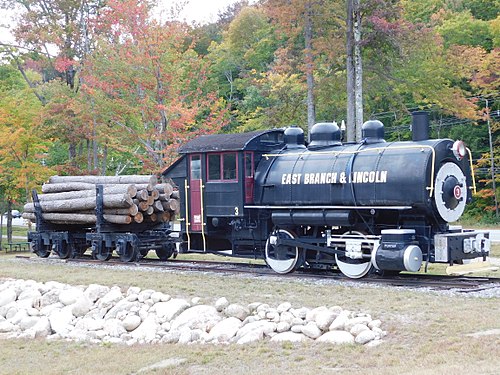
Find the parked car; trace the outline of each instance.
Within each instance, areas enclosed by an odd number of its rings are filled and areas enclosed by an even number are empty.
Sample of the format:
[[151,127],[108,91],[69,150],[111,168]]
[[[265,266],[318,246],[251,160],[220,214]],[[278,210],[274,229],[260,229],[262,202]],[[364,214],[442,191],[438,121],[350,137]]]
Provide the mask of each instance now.
[[[12,217],[15,218],[19,218],[23,215],[17,210],[12,210]],[[4,216],[7,216],[8,214],[8,212],[6,212],[5,211]]]

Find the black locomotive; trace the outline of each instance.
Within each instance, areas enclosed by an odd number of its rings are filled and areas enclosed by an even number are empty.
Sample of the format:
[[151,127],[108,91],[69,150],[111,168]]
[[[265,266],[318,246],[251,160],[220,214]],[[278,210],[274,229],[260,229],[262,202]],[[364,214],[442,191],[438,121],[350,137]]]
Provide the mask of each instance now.
[[383,124],[377,120],[364,123],[361,143],[343,143],[340,129],[334,123],[318,123],[311,129],[309,142],[305,143],[303,131],[297,127],[258,131],[248,133],[208,135],[197,138],[180,147],[180,158],[162,173],[162,179],[173,183],[180,197],[180,217],[177,221],[152,227],[145,231],[110,225],[103,220],[100,204],[97,208],[97,226],[90,228],[70,228],[45,225],[39,207],[37,217],[38,231],[30,234],[36,253],[47,256],[51,246],[76,248],[79,256],[89,244],[99,259],[108,260],[114,248],[124,261],[136,260],[153,249],[164,259],[177,252],[213,252],[240,257],[263,258],[276,273],[289,273],[300,267],[331,269],[336,267],[349,278],[359,278],[374,270],[387,273],[419,270],[424,263],[445,263],[451,265],[475,258],[487,258],[490,248],[489,233],[463,230],[448,224],[460,218],[475,188],[470,152],[462,142],[445,139],[428,139],[429,127],[427,112],[415,112],[413,116],[412,128],[413,140],[404,142],[385,142]]
[[362,127],[362,143],[342,143],[340,129],[334,123],[319,123],[312,128],[309,143],[305,144],[303,131],[296,127],[239,134],[208,135],[194,139],[179,149],[181,157],[164,172],[164,177],[174,181],[181,192],[180,251],[229,251],[233,256],[264,258],[269,266],[278,273],[288,273],[299,267],[330,268],[337,266],[347,277],[360,278],[373,269],[386,272],[419,271],[423,262],[455,264],[469,259],[488,256],[490,247],[488,233],[463,230],[448,224],[459,219],[475,188],[470,152],[461,141],[454,142],[448,139],[428,140],[429,126],[427,112],[415,112],[412,118],[413,141],[404,142],[385,142],[383,123],[369,120]]

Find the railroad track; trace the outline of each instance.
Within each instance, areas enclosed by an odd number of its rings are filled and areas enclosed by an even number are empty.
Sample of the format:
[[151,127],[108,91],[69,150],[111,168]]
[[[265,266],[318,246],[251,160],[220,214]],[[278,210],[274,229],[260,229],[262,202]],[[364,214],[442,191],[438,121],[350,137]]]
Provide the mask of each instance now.
[[[91,259],[89,255],[81,258],[69,259],[60,259],[56,257],[46,258],[52,261],[64,263],[71,263],[112,266],[120,266],[140,268],[155,268],[174,271],[221,273],[244,274],[250,274],[254,276],[264,276],[280,278],[304,278],[312,280],[328,280],[358,284],[375,284],[399,287],[414,288],[426,288],[436,290],[453,290],[464,293],[481,291],[500,287],[500,278],[465,276],[446,276],[426,274],[400,274],[396,276],[386,277],[378,275],[372,275],[359,279],[352,279],[336,271],[322,271],[307,269],[302,269],[290,274],[278,275],[265,265],[239,262],[225,262],[201,260],[185,260],[173,259],[165,262],[146,258],[138,262],[125,263],[115,258],[105,262]],[[18,256],[15,258],[43,261],[42,257]]]

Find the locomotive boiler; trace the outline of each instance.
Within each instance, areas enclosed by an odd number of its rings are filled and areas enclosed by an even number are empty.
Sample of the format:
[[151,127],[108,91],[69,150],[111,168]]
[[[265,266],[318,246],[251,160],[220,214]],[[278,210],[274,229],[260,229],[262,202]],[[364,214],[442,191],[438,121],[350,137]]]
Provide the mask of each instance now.
[[303,130],[296,127],[240,134],[201,136],[180,148],[182,157],[164,172],[164,176],[173,180],[183,194],[183,203],[180,236],[183,241],[179,251],[228,251],[235,256],[262,257],[272,269],[279,273],[288,273],[299,267],[328,269],[336,267],[347,276],[353,278],[362,277],[372,270],[388,273],[419,270],[424,263],[462,263],[465,259],[486,258],[490,245],[487,232],[467,231],[449,225],[460,218],[475,189],[470,152],[462,142],[445,139],[428,139],[429,130],[427,112],[413,113],[413,141],[385,142],[384,127],[380,121],[369,121],[363,124],[361,143],[343,143],[340,129],[333,123],[317,123],[311,130],[309,143],[305,143]]

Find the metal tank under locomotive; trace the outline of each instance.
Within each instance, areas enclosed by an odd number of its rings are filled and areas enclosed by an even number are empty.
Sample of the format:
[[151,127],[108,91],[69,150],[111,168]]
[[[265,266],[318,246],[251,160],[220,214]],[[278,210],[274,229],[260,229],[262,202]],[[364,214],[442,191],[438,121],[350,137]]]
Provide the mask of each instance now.
[[[485,257],[489,254],[488,233],[456,229],[448,225],[460,218],[475,189],[470,153],[462,142],[446,139],[428,140],[428,119],[425,111],[413,114],[413,141],[385,142],[383,123],[370,120],[363,125],[363,141],[359,143],[342,143],[340,129],[332,123],[317,123],[310,132],[310,142],[306,144],[302,130],[296,127],[237,136],[239,143],[224,142],[223,134],[215,137],[196,140],[184,147],[184,159],[165,172],[184,188],[185,213],[181,236],[186,240],[185,252],[197,248],[206,251],[232,250],[232,255],[263,257],[271,268],[279,273],[289,273],[301,266],[326,269],[338,267],[347,277],[361,278],[373,269],[385,272],[418,271],[424,262],[461,263],[466,259]],[[200,180],[201,194],[193,193],[193,154],[201,163]],[[227,153],[235,155],[233,179],[224,179],[225,157]],[[210,179],[212,169],[220,169],[221,177]],[[214,154],[219,156],[215,163],[210,164]],[[195,190],[200,191],[195,181]]]

